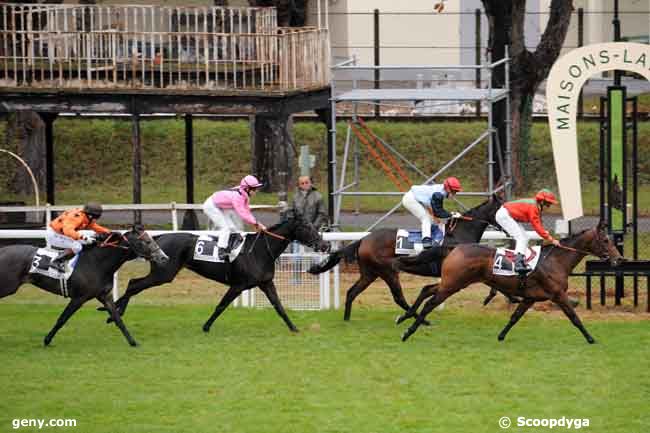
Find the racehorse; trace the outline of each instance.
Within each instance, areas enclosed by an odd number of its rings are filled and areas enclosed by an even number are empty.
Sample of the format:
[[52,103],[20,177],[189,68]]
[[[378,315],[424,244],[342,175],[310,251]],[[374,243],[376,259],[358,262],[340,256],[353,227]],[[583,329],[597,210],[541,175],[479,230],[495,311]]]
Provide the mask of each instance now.
[[275,261],[285,250],[291,241],[296,240],[319,251],[328,251],[330,245],[323,240],[316,229],[298,213],[289,210],[284,216],[282,221],[265,231],[247,235],[240,253],[232,263],[198,261],[194,259],[194,249],[199,237],[188,233],[175,233],[162,235],[155,237],[160,246],[171,259],[165,264],[152,263],[149,274],[145,277],[130,280],[124,294],[116,303],[119,313],[124,314],[128,305],[130,298],[148,288],[171,282],[183,267],[189,269],[206,278],[228,285],[228,289],[210,317],[202,327],[206,333],[220,314],[244,291],[258,286],[264,293],[277,312],[292,332],[298,331],[287,315],[280,301],[273,281],[275,269]]
[[44,339],[44,345],[49,345],[57,332],[67,321],[86,301],[95,298],[102,303],[131,346],[137,346],[136,342],[129,333],[120,316],[111,297],[111,291],[113,283],[113,274],[127,261],[139,256],[159,264],[168,259],[153,239],[140,227],[135,227],[126,233],[113,232],[103,235],[95,246],[86,246],[79,256],[78,261],[67,282],[66,291],[62,290],[62,283],[57,279],[37,273],[29,273],[38,248],[27,245],[12,245],[0,249],[0,298],[14,294],[23,283],[31,283],[44,290],[59,295],[67,294],[71,299],[52,329]]
[[[318,274],[326,271],[336,266],[344,257],[348,261],[357,260],[359,268],[360,278],[347,290],[345,307],[344,320],[350,320],[352,303],[356,297],[378,278],[383,279],[389,287],[395,303],[405,310],[409,311],[409,306],[404,297],[398,273],[392,266],[393,260],[397,257],[395,253],[397,229],[379,229],[356,241],[343,248],[331,253],[325,262],[312,266],[308,271],[313,274]],[[474,243],[479,241],[488,225],[498,226],[494,218],[495,214],[502,204],[501,198],[494,193],[488,200],[464,213],[463,218],[450,220],[446,224],[445,236],[442,247],[434,247],[421,254],[429,254],[428,251],[440,258],[453,246],[463,243]],[[414,274],[422,276],[438,276],[439,269],[434,261],[422,261],[410,267],[404,266],[402,270]]]
[[[612,266],[616,266],[623,259],[606,232],[606,226],[601,222],[595,227],[561,240],[561,246],[547,245],[542,248],[537,268],[524,278],[517,276],[506,276],[494,275],[492,270],[495,254],[494,248],[476,244],[468,244],[457,246],[445,259],[442,265],[441,282],[424,287],[433,294],[425,304],[415,321],[403,335],[402,341],[406,341],[418,328],[432,310],[450,296],[472,284],[481,282],[507,295],[521,297],[522,300],[512,315],[508,323],[498,336],[498,341],[503,341],[508,332],[535,302],[550,300],[559,306],[565,314],[582,333],[588,343],[595,343],[594,339],[585,329],[569,300],[567,293],[569,275],[575,266],[587,255],[594,255],[602,259],[608,259]],[[402,259],[396,259],[397,264]],[[404,319],[400,317],[399,322]]]

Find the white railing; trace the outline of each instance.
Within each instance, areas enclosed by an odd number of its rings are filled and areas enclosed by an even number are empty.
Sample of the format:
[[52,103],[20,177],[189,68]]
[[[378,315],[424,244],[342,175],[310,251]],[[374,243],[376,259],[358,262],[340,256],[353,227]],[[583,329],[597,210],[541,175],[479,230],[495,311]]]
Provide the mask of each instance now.
[[[104,212],[115,211],[170,211],[173,232],[178,230],[178,210],[202,210],[202,204],[193,204],[170,202],[172,203],[152,204],[124,204],[102,205]],[[40,213],[45,211],[45,225],[47,226],[52,219],[52,212],[61,212],[69,209],[82,208],[84,205],[67,205],[55,206],[47,204],[44,206],[0,206],[0,213],[35,213],[40,221]],[[250,205],[251,209],[279,209],[279,205]]]

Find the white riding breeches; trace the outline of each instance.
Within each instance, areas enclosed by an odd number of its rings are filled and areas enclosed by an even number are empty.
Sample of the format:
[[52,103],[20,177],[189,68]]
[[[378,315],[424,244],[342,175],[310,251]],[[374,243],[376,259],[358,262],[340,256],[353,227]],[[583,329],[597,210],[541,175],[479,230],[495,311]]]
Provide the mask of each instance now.
[[83,244],[81,241],[75,240],[65,235],[58,233],[49,226],[46,231],[46,240],[47,244],[53,247],[65,249],[69,249],[73,250],[76,255],[83,249]]
[[227,248],[231,232],[243,231],[244,224],[240,216],[232,209],[222,209],[215,206],[210,196],[203,204],[203,210],[210,220],[212,226],[209,228],[218,230],[218,248]]
[[527,248],[529,239],[523,227],[520,223],[513,219],[506,208],[502,206],[496,213],[495,218],[496,222],[516,241],[515,252],[525,255]]
[[[414,194],[410,191],[405,193],[402,199],[402,205],[414,215],[414,216],[420,220],[421,224],[422,238],[431,237],[431,226],[434,222],[432,216],[422,204],[416,200]],[[444,237],[445,226],[444,223],[435,223],[441,231]]]

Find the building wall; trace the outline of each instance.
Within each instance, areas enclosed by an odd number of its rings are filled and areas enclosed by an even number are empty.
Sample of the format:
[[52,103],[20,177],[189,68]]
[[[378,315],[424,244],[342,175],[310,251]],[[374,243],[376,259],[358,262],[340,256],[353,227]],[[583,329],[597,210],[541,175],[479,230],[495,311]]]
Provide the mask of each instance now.
[[[460,38],[460,16],[456,13],[461,9],[458,1],[447,1],[444,14],[433,13],[433,0],[411,0],[401,3],[390,0],[338,0],[330,3],[330,25],[333,51],[333,55],[338,58],[348,58],[356,54],[361,64],[372,64],[374,57],[373,43],[374,39],[373,27],[374,23],[373,10],[380,9],[380,44],[382,48],[380,54],[382,64],[459,64],[461,55],[457,48]],[[430,46],[447,47],[438,49],[420,48]]]
[[[371,64],[373,60],[373,9],[380,9],[380,28],[382,48],[380,54],[382,64],[475,64],[475,20],[473,13],[476,8],[483,9],[481,0],[446,0],[443,14],[433,12],[433,6],[437,0],[411,0],[400,2],[392,0],[329,0],[331,37],[334,57],[347,59],[355,53],[363,64]],[[581,8],[585,9],[584,22],[584,44],[596,43],[613,40],[612,20],[613,0],[574,0],[575,9]],[[619,0],[620,16],[623,36],[650,36],[650,0]],[[548,21],[551,0],[527,0],[527,9],[529,14],[526,18],[526,46],[532,50],[538,44]],[[563,51],[568,51],[578,46],[578,22],[576,13],[572,18]],[[487,20],[482,21],[482,34],[483,46],[487,43]],[[391,46],[421,46],[430,48],[391,48]],[[419,17],[408,13],[423,13]]]

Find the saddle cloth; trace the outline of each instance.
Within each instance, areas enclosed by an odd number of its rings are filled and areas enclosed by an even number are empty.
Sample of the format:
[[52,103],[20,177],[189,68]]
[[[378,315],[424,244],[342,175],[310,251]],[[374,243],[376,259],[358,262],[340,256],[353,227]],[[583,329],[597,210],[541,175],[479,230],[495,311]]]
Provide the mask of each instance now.
[[[495,275],[508,276],[514,276],[519,274],[514,272],[514,265],[516,254],[514,250],[502,248],[497,248],[495,253],[493,265],[493,272]],[[535,269],[539,261],[541,249],[541,246],[528,247],[528,253],[525,258],[525,262],[531,270],[530,273]]]
[[65,272],[61,272],[50,266],[51,262],[60,252],[60,250],[48,248],[40,248],[35,252],[28,274],[39,274],[59,281],[61,288],[61,293],[64,297],[68,297],[68,290],[67,283],[75,268],[79,257],[79,253],[65,263]]
[[[420,230],[398,229],[395,241],[395,255],[418,255],[423,249],[421,239],[422,241],[422,235]],[[433,245],[441,245],[444,239],[444,235],[437,225],[432,225],[431,230]]]
[[[219,258],[218,250],[218,236],[206,235],[201,235],[196,241],[194,249],[194,260],[221,263],[224,261]],[[233,246],[229,255],[228,256],[231,264],[239,254],[244,244],[244,238],[241,233],[230,233],[229,245]]]

